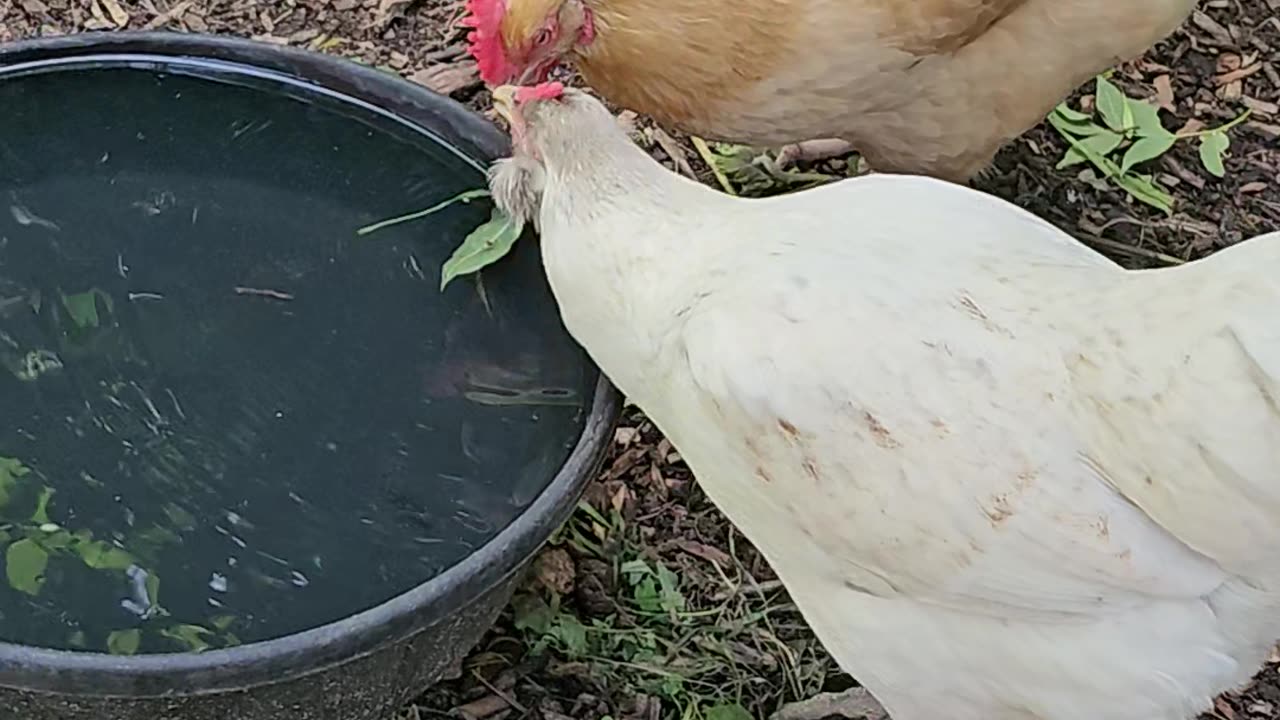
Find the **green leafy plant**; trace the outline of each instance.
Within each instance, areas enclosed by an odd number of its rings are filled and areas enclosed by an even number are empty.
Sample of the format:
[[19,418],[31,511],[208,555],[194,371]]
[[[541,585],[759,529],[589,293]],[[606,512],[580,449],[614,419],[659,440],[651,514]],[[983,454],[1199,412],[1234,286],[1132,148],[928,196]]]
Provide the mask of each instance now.
[[[440,290],[444,290],[453,279],[474,273],[498,261],[507,255],[523,231],[523,223],[519,223],[494,206],[490,219],[472,230],[441,268]],[[491,196],[487,190],[477,189],[465,191],[423,210],[381,221],[358,229],[357,235],[363,236],[391,226],[423,218],[441,211],[457,203],[468,203],[475,199]]]
[[[613,611],[602,608],[589,617],[577,615],[573,602],[564,602],[556,592],[536,586],[517,593],[512,603],[513,624],[531,653],[553,653],[588,672],[594,682],[661,700],[663,720],[742,720],[767,716],[783,695],[806,698],[818,690],[825,675],[825,663],[811,656],[812,647],[776,635],[793,610],[771,591],[756,593],[742,590],[743,570],[732,553],[724,559],[729,565],[710,572],[709,565],[684,563],[681,551],[658,552],[644,537],[645,526],[627,522],[617,508],[598,509],[584,500],[573,517],[553,535],[549,543],[577,557],[608,563],[607,602]],[[777,683],[762,681],[761,673],[776,672]]]
[[[135,567],[145,572],[143,583],[147,601],[154,611],[146,616],[138,627],[113,630],[102,643],[111,654],[132,655],[138,651],[145,633],[152,633],[188,652],[200,652],[214,646],[226,647],[240,644],[240,640],[229,630],[237,618],[229,615],[211,617],[208,626],[176,622],[160,604],[160,577],[153,571],[142,569],[143,561],[124,547],[96,537],[89,529],[69,530],[51,518],[50,504],[56,494],[55,488],[38,482],[42,475],[17,459],[0,456],[0,545],[6,581],[13,590],[34,598],[48,593],[46,574],[51,563],[76,560],[91,570],[127,576]],[[174,505],[164,510],[176,524],[195,523],[190,514]],[[71,633],[69,642],[75,647],[88,647],[88,640],[82,630]]]
[[1172,213],[1173,197],[1160,186],[1152,175],[1135,172],[1135,168],[1164,154],[1179,140],[1199,139],[1199,158],[1207,171],[1218,177],[1226,175],[1222,157],[1231,144],[1227,131],[1247,118],[1249,111],[1221,127],[1191,132],[1175,133],[1164,128],[1159,116],[1159,108],[1148,102],[1127,97],[1114,83],[1101,74],[1095,80],[1095,108],[1097,117],[1071,108],[1064,103],[1059,104],[1049,116],[1049,124],[1071,145],[1056,167],[1060,169],[1087,162],[1099,171],[1104,179],[1109,179],[1136,199],[1167,213]]

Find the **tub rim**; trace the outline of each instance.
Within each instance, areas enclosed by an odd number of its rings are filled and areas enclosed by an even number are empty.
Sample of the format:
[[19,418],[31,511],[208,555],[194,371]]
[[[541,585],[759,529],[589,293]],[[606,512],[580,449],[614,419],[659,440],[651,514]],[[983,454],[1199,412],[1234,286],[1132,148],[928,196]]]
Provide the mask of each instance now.
[[[98,698],[118,697],[128,699],[209,694],[277,684],[329,669],[409,638],[510,579],[570,515],[607,450],[621,406],[621,395],[587,356],[586,361],[598,376],[587,418],[575,446],[548,485],[523,512],[485,544],[437,576],[374,607],[315,628],[272,639],[198,653],[151,654],[128,656],[39,648],[0,641],[0,686],[13,690]],[[26,39],[0,45],[0,80],[17,65],[90,57],[130,55],[219,61],[251,70],[256,69],[383,112],[441,139],[479,167],[509,152],[509,140],[481,116],[449,98],[394,75],[340,57],[236,37],[155,31],[85,33]]]

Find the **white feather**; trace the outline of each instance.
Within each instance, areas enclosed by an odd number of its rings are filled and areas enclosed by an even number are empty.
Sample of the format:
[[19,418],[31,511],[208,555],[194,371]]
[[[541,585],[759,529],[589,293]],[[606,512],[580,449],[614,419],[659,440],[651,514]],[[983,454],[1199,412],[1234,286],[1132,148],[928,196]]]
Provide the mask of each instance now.
[[1184,720],[1209,707],[1214,695],[1249,679],[1280,634],[1280,384],[1280,234],[1267,235],[1182,268],[1130,273],[1012,204],[956,185],[906,176],[871,176],[764,201],[728,198],[667,172],[630,144],[582,95],[532,121],[547,172],[541,210],[543,259],[567,327],[622,390],[645,411],[678,448],[713,501],[765,554],[830,652],[900,720]]

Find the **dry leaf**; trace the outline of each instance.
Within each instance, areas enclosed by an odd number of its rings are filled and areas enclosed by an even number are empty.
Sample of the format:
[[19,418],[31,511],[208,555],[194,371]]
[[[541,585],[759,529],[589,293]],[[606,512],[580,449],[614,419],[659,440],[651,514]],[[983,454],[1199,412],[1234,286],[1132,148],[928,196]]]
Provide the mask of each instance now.
[[124,28],[129,22],[130,18],[128,14],[119,4],[116,0],[97,0],[104,10],[116,28]]
[[576,571],[574,563],[568,552],[561,548],[551,547],[541,552],[535,560],[533,569],[535,578],[539,584],[550,591],[563,596],[573,592]]
[[466,59],[451,63],[435,64],[417,71],[410,75],[410,80],[436,92],[445,95],[480,84],[480,78],[477,65],[473,60]]
[[622,513],[624,508],[631,497],[630,491],[626,485],[619,485],[617,490],[610,499],[610,505],[615,512]]

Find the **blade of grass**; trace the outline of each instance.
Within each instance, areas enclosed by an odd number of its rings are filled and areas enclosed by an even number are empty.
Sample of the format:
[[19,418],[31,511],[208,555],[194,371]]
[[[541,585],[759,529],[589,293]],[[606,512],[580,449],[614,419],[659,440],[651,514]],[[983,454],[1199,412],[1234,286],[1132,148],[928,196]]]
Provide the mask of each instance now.
[[491,193],[486,189],[475,189],[462,192],[424,210],[388,219],[365,226],[357,230],[357,235],[362,236],[399,224],[422,218],[440,211],[456,203],[467,203],[474,199],[488,197]]

